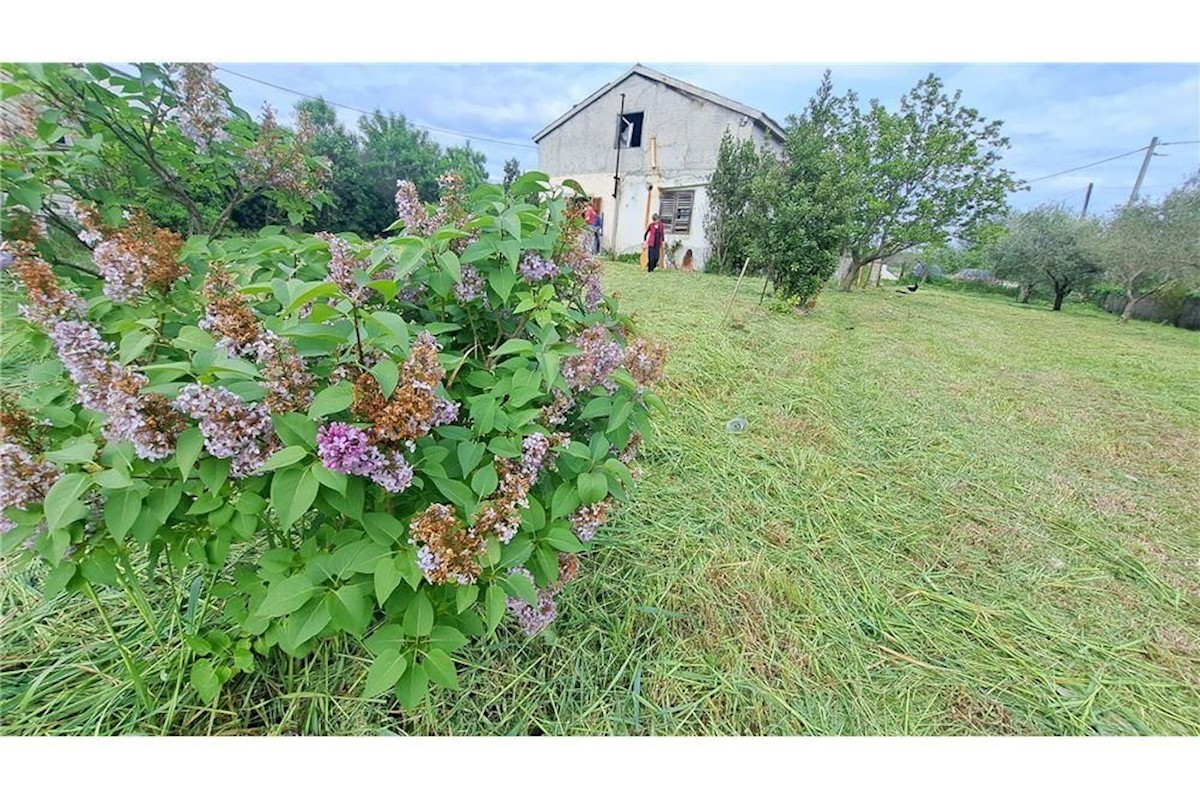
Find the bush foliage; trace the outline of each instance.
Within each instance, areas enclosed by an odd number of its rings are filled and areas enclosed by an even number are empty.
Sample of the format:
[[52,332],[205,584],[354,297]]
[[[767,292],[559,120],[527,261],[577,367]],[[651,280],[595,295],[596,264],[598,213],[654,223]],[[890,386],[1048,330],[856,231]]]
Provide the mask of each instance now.
[[[573,578],[613,503],[628,496],[632,460],[646,438],[665,352],[632,334],[629,321],[600,290],[598,266],[581,244],[582,221],[569,214],[567,189],[553,189],[544,174],[525,173],[505,191],[488,185],[466,192],[458,175],[443,175],[438,206],[422,203],[413,184],[401,182],[395,197],[399,217],[388,237],[366,242],[351,234],[299,233],[272,226],[247,236],[193,235],[185,240],[135,210],[138,193],[96,191],[109,162],[93,156],[122,143],[108,128],[82,136],[87,106],[64,113],[49,94],[32,93],[31,125],[3,146],[4,170],[27,176],[5,199],[4,284],[21,297],[20,319],[5,319],[5,350],[22,344],[50,357],[31,368],[38,390],[19,398],[4,396],[0,417],[0,541],[9,560],[47,562],[46,596],[73,591],[92,597],[103,617],[98,584],[127,590],[148,616],[180,610],[146,608],[144,581],[188,581],[191,608],[203,600],[221,607],[221,624],[186,635],[192,684],[210,702],[234,676],[308,654],[323,640],[347,636],[371,653],[366,694],[393,692],[407,708],[421,703],[429,685],[458,686],[453,654],[474,638],[494,635],[506,615],[531,636],[553,623],[556,597]],[[302,143],[282,136],[255,165],[252,130],[242,151],[213,148],[247,124],[215,81],[203,91],[216,100],[195,118],[171,96],[160,115],[142,115],[139,100],[116,90],[105,108],[161,154],[158,136],[168,141],[178,163],[216,161],[229,176],[308,163]],[[56,228],[74,233],[80,253],[62,262],[43,236],[50,215]],[[169,199],[181,177],[164,161],[165,172],[137,190]],[[175,93],[157,67],[137,90],[142,98]],[[277,200],[310,209],[316,194],[291,192]],[[131,655],[126,663],[144,698],[147,690]]]

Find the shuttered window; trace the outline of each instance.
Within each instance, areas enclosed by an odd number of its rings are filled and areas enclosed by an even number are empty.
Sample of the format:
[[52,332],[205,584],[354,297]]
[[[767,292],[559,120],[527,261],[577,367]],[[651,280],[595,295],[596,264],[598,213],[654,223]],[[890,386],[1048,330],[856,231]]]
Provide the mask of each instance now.
[[662,193],[659,214],[666,232],[673,234],[690,234],[690,229],[694,198],[694,191],[672,191]]

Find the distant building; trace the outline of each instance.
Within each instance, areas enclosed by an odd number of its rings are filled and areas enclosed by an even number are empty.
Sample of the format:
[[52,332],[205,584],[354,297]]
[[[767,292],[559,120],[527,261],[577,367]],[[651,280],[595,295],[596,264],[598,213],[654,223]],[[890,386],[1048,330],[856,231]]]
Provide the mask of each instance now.
[[782,127],[763,112],[637,64],[580,102],[533,137],[538,146],[539,168],[557,182],[574,178],[589,195],[604,218],[602,247],[619,253],[638,252],[650,214],[660,213],[667,230],[666,250],[682,268],[701,269],[707,259],[709,244],[702,225],[708,207],[707,184],[715,168],[721,139],[728,130],[738,139],[779,146],[785,137]]

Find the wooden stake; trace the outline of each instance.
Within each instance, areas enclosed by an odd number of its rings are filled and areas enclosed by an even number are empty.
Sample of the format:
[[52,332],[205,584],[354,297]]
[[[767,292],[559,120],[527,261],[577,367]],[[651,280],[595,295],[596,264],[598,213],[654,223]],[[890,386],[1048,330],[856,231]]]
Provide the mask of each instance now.
[[732,308],[733,303],[740,288],[741,283],[748,268],[749,260],[751,260],[747,257],[744,262],[744,264],[735,287],[734,293],[731,297],[725,313],[720,324],[724,324]]
[[767,274],[765,279],[763,288],[758,304],[760,307],[765,298],[765,294],[773,276],[773,267],[768,266]]

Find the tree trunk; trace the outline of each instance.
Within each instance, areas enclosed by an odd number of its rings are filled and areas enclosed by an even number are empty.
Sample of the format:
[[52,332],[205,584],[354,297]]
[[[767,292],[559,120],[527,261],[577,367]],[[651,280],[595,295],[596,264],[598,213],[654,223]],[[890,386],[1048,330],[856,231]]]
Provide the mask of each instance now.
[[1136,303],[1139,298],[1135,298],[1133,294],[1127,291],[1127,300],[1119,319],[1119,323],[1126,323],[1130,320]]
[[1055,283],[1054,290],[1055,294],[1053,306],[1053,311],[1060,311],[1065,297],[1070,293],[1071,289],[1069,286],[1061,287]]
[[1030,284],[1020,284],[1018,288],[1017,301],[1019,303],[1025,304],[1029,302],[1032,292],[1034,287]]
[[847,270],[840,283],[840,287],[841,291],[851,291],[858,279],[860,275],[862,265],[851,260]]

